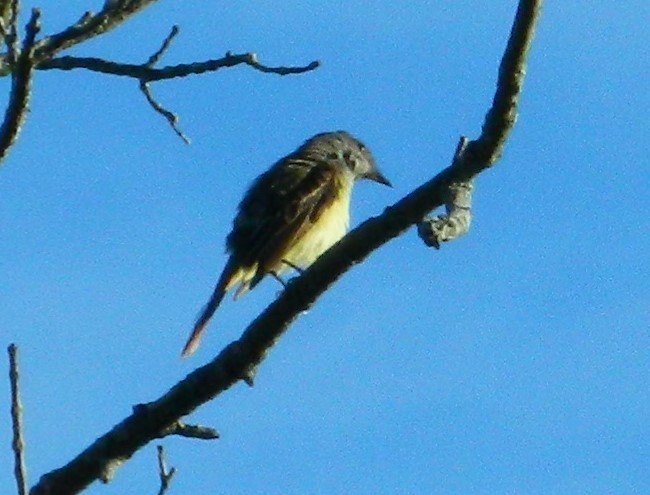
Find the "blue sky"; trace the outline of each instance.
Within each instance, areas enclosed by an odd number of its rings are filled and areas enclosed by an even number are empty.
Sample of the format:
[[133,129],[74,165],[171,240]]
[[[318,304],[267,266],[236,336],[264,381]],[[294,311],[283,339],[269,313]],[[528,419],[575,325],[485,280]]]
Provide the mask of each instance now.
[[[501,161],[477,182],[471,234],[437,252],[424,247],[413,231],[390,243],[344,277],[286,335],[264,363],[253,390],[240,384],[187,419],[218,428],[223,438],[215,442],[164,439],[170,464],[179,469],[170,493],[287,494],[389,493],[430,494],[630,494],[650,491],[650,336],[650,309],[647,150],[650,104],[647,87],[650,6],[642,0],[616,4],[581,0],[546,4],[532,52],[518,122]],[[224,263],[223,245],[237,203],[253,177],[316,132],[345,128],[366,142],[395,189],[365,183],[356,187],[352,208],[353,224],[375,214],[448,165],[459,135],[477,136],[492,97],[497,70],[517,2],[389,2],[161,2],[115,32],[69,53],[135,63],[146,60],[176,23],[182,32],[163,61],[164,65],[218,57],[227,51],[254,51],[270,66],[323,62],[316,73],[282,78],[241,68],[153,85],[158,100],[177,113],[193,144],[186,147],[145,103],[134,81],[84,72],[40,72],[36,76],[32,110],[20,140],[0,170],[0,336],[20,346],[30,480],[64,463],[128,414],[133,404],[153,400],[236,337],[276,295],[280,287],[271,279],[236,304],[227,299],[215,316],[199,354],[184,362],[177,357],[198,311],[208,297]],[[154,443],[120,469],[112,487],[92,486],[88,493],[154,493],[158,486]],[[44,7],[44,32],[63,28],[100,3],[75,1]],[[0,444],[8,457],[10,432],[6,419],[0,429]],[[13,483],[9,463],[1,463],[0,487]],[[6,406],[9,386],[1,380],[0,402]]]

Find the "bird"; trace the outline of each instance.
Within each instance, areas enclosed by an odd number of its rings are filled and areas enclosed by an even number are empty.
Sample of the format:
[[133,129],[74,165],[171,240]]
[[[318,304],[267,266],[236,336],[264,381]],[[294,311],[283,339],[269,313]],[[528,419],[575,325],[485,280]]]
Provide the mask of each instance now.
[[391,183],[377,168],[373,155],[363,143],[346,131],[318,133],[307,140],[293,152],[282,158],[255,179],[241,201],[230,232],[226,239],[226,252],[230,255],[209,300],[202,310],[182,351],[182,357],[190,356],[197,350],[207,325],[227,293],[237,285],[234,297],[235,301],[255,287],[267,275],[271,275],[285,285],[280,275],[291,268],[300,272],[309,266],[322,254],[345,235],[349,226],[351,193],[355,182],[364,178],[390,187]]

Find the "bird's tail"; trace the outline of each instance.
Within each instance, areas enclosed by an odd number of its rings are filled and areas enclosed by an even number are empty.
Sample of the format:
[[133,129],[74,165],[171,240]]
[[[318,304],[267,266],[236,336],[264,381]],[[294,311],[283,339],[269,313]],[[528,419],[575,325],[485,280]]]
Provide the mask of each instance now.
[[224,269],[216,285],[211,297],[203,309],[195,324],[191,333],[181,353],[181,357],[187,357],[193,354],[200,345],[201,339],[209,321],[222,301],[227,291],[237,282],[241,271],[232,258],[231,258]]

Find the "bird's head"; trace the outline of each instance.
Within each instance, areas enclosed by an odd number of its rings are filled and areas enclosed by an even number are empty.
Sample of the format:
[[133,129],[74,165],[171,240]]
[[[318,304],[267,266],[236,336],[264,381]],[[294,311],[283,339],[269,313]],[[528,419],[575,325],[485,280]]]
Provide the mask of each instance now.
[[368,179],[392,187],[390,181],[380,172],[370,151],[363,143],[345,131],[338,131],[319,134],[311,138],[305,145],[310,145],[318,148],[324,155],[327,160],[333,160],[345,167],[353,174],[355,180],[362,179]]

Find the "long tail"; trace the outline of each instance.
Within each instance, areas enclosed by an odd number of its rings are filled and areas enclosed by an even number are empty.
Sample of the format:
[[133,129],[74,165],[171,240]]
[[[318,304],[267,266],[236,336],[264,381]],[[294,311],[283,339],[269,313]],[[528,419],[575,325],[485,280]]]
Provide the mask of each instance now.
[[226,293],[232,286],[240,272],[239,267],[235,266],[235,261],[231,258],[224,269],[217,283],[210,299],[205,306],[196,322],[190,335],[182,351],[181,356],[187,357],[193,354],[198,349],[203,334],[209,321],[221,303]]

